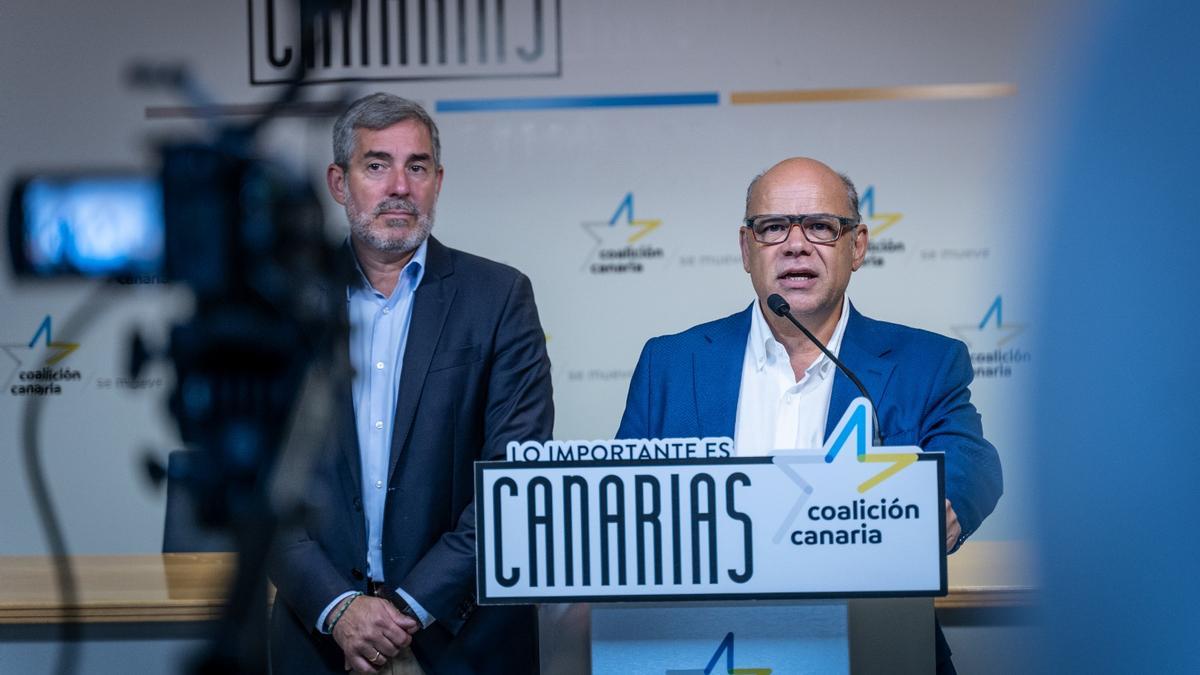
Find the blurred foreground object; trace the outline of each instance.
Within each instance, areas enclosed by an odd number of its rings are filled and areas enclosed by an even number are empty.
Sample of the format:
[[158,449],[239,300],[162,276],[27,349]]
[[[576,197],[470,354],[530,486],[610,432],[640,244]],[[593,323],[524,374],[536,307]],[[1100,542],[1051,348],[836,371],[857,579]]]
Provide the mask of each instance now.
[[1041,255],[1040,380],[1035,396],[1041,550],[1044,576],[1042,670],[1054,673],[1200,672],[1200,652],[1193,642],[1200,594],[1193,578],[1200,545],[1194,533],[1200,506],[1194,490],[1200,467],[1195,445],[1196,388],[1200,370],[1194,355],[1200,238],[1194,201],[1200,103],[1200,46],[1195,39],[1200,5],[1182,0],[1143,3],[1128,0],[1078,6],[1076,13],[1055,24],[1055,49],[1042,61],[1069,65],[1043,83],[1042,100],[1055,105],[1041,134],[1047,160],[1040,185],[1030,180],[1033,209],[1044,216],[1035,226],[1048,236],[1029,245]]

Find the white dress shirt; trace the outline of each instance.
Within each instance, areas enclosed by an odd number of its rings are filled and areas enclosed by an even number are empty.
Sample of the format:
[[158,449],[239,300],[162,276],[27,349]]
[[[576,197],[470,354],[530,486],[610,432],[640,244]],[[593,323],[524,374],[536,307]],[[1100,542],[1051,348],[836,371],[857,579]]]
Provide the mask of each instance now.
[[[796,380],[787,351],[774,337],[758,302],[751,312],[751,322],[744,357],[735,424],[734,447],[737,456],[762,456],[778,449],[817,449],[822,447],[836,366],[823,352],[806,370],[800,380]],[[841,316],[826,347],[838,356],[849,314],[849,299],[844,295]]]

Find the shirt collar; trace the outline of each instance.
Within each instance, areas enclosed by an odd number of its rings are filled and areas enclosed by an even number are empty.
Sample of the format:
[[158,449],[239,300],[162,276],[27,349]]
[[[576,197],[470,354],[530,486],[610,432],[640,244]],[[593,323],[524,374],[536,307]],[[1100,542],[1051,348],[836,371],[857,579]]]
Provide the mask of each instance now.
[[[786,350],[775,338],[767,322],[760,302],[755,302],[756,312],[752,310],[749,345],[756,369],[760,372],[779,355],[786,354]],[[844,294],[841,315],[826,348],[836,355],[840,353],[840,347],[848,320],[850,309],[848,296]],[[828,376],[835,366],[823,353],[805,372],[806,376],[815,372],[822,378]]]
[[[417,249],[412,257],[401,272],[401,279],[406,275],[411,278],[411,282],[408,286],[409,289],[415,289],[422,279],[427,255],[428,238],[426,238]],[[353,247],[347,239],[347,245],[350,250],[356,273],[355,282],[347,285],[347,302],[355,292],[369,293],[371,297],[381,297],[368,280],[360,264]],[[398,292],[405,284],[398,283],[392,297],[385,299],[390,302],[396,299]]]

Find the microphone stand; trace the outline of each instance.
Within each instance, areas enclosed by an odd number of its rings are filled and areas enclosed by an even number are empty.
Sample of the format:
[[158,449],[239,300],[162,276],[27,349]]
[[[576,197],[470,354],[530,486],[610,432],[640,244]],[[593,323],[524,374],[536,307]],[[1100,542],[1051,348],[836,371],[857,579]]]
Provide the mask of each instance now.
[[793,324],[812,342],[848,377],[861,393],[871,404],[873,424],[873,445],[877,446],[882,445],[879,421],[874,400],[857,376],[846,366],[811,332],[794,317],[786,300],[780,294],[771,294],[767,299],[768,308],[778,316],[786,318]]

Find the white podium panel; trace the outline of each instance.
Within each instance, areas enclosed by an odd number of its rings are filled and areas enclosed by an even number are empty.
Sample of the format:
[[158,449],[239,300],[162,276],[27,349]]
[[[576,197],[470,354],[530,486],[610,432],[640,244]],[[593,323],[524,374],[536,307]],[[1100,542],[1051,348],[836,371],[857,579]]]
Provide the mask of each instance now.
[[593,605],[591,620],[592,675],[642,674],[665,675],[698,675],[738,673],[753,675],[768,673],[845,674],[850,672],[849,636],[847,603],[843,601],[779,601],[775,602],[686,603],[682,604]]
[[480,604],[555,602],[671,602],[677,598],[703,601],[933,596],[946,594],[943,455],[913,447],[873,447],[870,403],[861,397],[850,407],[822,449],[777,451],[766,457],[729,457],[730,439],[639,439],[510,443],[508,462],[478,462],[476,466],[478,597]]

